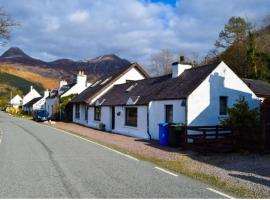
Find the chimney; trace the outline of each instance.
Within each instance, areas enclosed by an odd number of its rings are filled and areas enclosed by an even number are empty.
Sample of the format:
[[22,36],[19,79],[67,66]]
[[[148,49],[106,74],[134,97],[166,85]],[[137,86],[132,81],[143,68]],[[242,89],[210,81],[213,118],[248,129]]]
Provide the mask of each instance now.
[[185,63],[185,61],[184,56],[180,56],[180,58],[179,62],[176,62],[172,63],[172,78],[175,78],[179,76],[187,69],[193,68],[192,67],[192,65],[190,64]]
[[78,75],[77,76],[77,84],[83,87],[86,87],[87,85],[87,77],[84,73],[84,71],[79,71]]
[[30,89],[31,92],[33,90],[33,86],[31,84]]

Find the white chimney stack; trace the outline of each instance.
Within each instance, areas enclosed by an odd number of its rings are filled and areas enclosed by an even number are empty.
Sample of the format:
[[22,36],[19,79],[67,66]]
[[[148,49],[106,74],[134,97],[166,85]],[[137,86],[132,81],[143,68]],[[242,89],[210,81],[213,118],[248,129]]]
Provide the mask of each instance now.
[[78,75],[77,76],[77,84],[81,86],[86,87],[87,85],[87,75],[84,74],[84,71],[79,71]]
[[187,69],[193,68],[192,67],[192,65],[185,63],[184,58],[184,56],[180,56],[180,62],[176,62],[172,64],[172,78],[175,78],[179,76]]
[[31,92],[33,90],[33,86],[31,84],[30,89]]

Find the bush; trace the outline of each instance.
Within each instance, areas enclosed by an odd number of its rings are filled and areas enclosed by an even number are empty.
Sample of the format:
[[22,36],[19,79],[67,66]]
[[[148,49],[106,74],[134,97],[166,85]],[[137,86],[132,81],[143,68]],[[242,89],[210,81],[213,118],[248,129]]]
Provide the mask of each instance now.
[[13,115],[18,114],[22,113],[20,112],[22,111],[18,108],[11,107],[7,107],[6,110],[6,112]]
[[258,108],[252,109],[251,110],[247,102],[242,98],[238,100],[237,101],[233,107],[228,109],[228,118],[221,121],[221,124],[224,126],[233,128],[235,137],[236,137],[235,146],[236,150],[250,150],[252,151],[257,150],[260,148],[262,135],[261,133],[260,120],[260,114]]
[[105,130],[105,126],[106,126],[104,123],[100,122],[99,125],[99,129],[101,130]]

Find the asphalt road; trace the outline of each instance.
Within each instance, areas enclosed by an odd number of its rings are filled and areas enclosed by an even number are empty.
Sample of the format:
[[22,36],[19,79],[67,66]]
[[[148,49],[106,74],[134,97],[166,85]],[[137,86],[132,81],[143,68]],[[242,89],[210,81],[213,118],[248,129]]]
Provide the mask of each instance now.
[[139,160],[133,159],[124,155],[63,132],[31,121],[12,117],[0,111],[0,198],[226,198],[208,189],[210,187],[202,183],[181,175],[176,176],[156,168],[154,164]]

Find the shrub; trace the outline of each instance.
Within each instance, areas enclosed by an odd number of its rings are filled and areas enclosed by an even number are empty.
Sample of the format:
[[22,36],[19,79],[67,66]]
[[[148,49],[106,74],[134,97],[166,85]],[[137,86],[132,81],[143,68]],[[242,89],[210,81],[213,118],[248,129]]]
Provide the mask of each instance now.
[[258,150],[260,146],[261,142],[260,114],[258,108],[252,109],[251,110],[247,102],[242,98],[240,98],[234,105],[233,107],[228,109],[228,118],[221,121],[221,124],[224,126],[233,128],[235,137],[236,137],[235,146],[236,150],[242,150],[240,149],[249,150]]
[[100,122],[99,125],[99,129],[101,130],[105,130],[105,126],[106,126],[104,123]]

